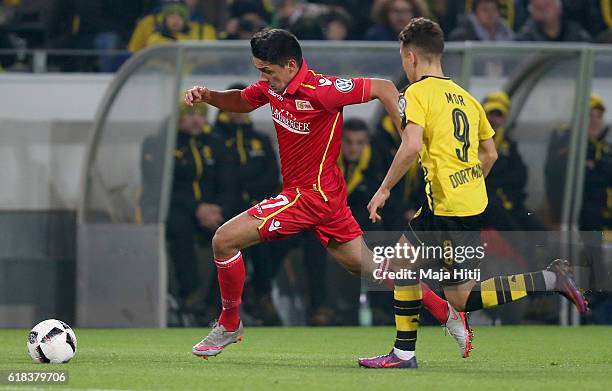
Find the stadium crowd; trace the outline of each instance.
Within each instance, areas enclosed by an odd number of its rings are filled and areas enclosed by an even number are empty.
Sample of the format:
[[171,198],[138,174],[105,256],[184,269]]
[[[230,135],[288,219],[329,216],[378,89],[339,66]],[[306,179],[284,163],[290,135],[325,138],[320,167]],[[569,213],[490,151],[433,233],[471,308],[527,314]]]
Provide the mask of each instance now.
[[[612,42],[612,0],[321,0],[317,1],[295,0],[107,0],[96,1],[81,0],[0,0],[0,49],[44,48],[49,49],[128,50],[132,53],[151,45],[181,40],[249,39],[254,33],[266,27],[286,28],[302,40],[350,40],[395,41],[400,30],[412,17],[425,16],[437,20],[443,28],[448,40],[505,41]],[[122,61],[102,61],[76,64],[87,70],[114,71]],[[3,56],[2,65],[6,68],[15,61],[14,57]],[[70,68],[68,63],[59,69]]]

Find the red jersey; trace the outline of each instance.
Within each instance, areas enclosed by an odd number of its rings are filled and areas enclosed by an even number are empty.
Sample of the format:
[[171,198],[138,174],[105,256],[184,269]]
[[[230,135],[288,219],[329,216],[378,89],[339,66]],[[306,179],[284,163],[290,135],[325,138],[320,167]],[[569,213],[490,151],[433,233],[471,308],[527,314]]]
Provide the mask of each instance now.
[[345,186],[343,175],[336,163],[339,155],[341,146],[342,112],[344,106],[370,101],[370,79],[363,78],[345,79],[320,74],[308,68],[304,59],[300,70],[282,94],[275,93],[266,82],[260,81],[251,85],[242,91],[242,97],[256,108],[269,102],[278,140],[284,189],[307,188],[318,190],[327,202],[325,191],[333,191]]

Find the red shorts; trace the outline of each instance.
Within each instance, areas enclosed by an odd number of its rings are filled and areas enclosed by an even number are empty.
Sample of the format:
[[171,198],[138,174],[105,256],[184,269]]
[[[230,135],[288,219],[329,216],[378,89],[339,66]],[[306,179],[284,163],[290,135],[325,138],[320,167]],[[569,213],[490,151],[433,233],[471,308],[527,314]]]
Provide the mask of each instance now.
[[277,196],[262,201],[249,209],[246,213],[261,220],[261,224],[258,227],[259,233],[263,241],[283,239],[307,230],[312,230],[323,246],[327,247],[330,240],[342,243],[350,241],[360,236],[362,231],[347,204],[346,186],[332,192],[325,191],[328,201],[324,200],[320,192],[309,189],[285,189]]

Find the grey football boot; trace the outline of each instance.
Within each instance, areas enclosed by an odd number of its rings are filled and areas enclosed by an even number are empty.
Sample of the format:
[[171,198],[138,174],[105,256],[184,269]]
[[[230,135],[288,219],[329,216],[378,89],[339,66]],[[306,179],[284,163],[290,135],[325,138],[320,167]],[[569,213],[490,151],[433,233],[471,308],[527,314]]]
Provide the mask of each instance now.
[[216,322],[208,335],[200,342],[192,348],[192,353],[197,356],[204,358],[215,356],[222,352],[225,347],[233,343],[236,343],[242,341],[244,332],[242,321],[240,321],[238,328],[234,331],[226,331],[225,327]]

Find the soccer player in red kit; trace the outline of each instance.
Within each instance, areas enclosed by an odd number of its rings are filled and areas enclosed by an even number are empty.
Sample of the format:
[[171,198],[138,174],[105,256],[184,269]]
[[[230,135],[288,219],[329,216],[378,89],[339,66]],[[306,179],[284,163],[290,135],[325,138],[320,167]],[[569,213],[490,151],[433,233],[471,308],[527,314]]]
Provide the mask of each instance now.
[[[225,223],[216,232],[212,241],[222,300],[222,312],[211,332],[191,350],[193,354],[204,357],[218,355],[227,345],[242,340],[243,328],[238,315],[246,272],[240,250],[263,241],[282,239],[310,229],[332,256],[348,270],[356,274],[361,272],[364,244],[361,230],[347,205],[347,188],[341,171],[336,164],[341,146],[342,112],[344,106],[362,103],[378,98],[399,128],[401,122],[397,103],[400,94],[389,80],[361,78],[345,79],[320,74],[310,69],[302,56],[300,44],[292,34],[284,30],[270,29],[257,34],[250,40],[254,64],[261,74],[260,80],[243,90],[213,91],[205,87],[196,86],[187,91],[184,102],[188,105],[204,102],[228,112],[249,112],[266,104],[270,105],[279,145],[284,190],[278,195],[263,201]],[[430,290],[424,297],[424,305],[441,323],[445,324],[458,343],[462,356],[466,356],[470,346],[470,334],[463,313],[459,314]]]

